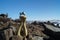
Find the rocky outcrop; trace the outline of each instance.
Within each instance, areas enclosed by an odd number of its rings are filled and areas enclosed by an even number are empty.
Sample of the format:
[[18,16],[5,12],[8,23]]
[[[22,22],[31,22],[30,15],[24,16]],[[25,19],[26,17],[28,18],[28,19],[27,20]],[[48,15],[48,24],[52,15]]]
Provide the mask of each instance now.
[[[47,28],[45,24],[50,25],[52,25],[54,28],[53,24],[51,24],[48,20],[47,24],[46,22],[39,22],[35,21],[31,23],[30,23],[27,22],[26,26],[27,24],[28,35],[26,36],[26,40],[60,40],[60,32],[56,32],[48,28]],[[23,40],[23,38],[18,36],[17,35],[18,30],[20,25],[20,20],[19,19],[13,20],[14,19],[9,18],[5,15],[0,15],[0,40]],[[49,26],[48,25],[48,27],[49,27]]]

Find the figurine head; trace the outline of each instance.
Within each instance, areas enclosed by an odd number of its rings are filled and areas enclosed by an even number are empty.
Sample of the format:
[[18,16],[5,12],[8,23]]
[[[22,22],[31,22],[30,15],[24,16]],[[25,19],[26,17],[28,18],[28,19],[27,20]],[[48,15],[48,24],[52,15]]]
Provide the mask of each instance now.
[[20,20],[23,20],[21,21],[26,20],[26,17],[23,11],[22,13],[21,11],[20,16]]

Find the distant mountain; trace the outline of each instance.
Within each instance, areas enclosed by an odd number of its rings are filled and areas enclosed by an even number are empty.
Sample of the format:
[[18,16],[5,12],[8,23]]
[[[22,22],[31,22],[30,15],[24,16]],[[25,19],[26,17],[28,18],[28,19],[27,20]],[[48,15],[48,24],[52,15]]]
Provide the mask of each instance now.
[[56,23],[60,24],[60,20],[49,20],[51,21],[49,22]]

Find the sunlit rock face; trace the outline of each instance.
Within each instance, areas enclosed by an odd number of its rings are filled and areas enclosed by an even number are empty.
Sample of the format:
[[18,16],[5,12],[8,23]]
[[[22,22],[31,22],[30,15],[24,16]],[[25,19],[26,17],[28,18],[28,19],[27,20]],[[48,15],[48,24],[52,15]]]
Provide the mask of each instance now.
[[43,37],[40,37],[37,36],[33,37],[33,40],[43,40]]
[[59,38],[60,34],[60,28],[52,26],[52,25],[45,24],[45,29],[44,33],[49,36],[51,37],[47,40],[60,40],[60,36]]

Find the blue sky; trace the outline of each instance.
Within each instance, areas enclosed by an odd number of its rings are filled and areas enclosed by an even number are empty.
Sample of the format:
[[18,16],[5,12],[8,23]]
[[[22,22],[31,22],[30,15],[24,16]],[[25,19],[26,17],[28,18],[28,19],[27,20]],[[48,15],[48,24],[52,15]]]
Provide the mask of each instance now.
[[0,13],[8,13],[9,17],[13,18],[14,19],[20,18],[19,17],[19,12],[20,12],[24,11],[27,17],[27,20],[54,20],[52,19],[60,20],[60,0],[0,0]]

